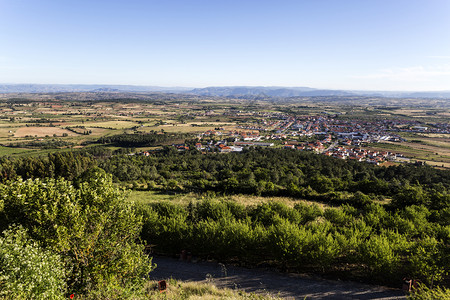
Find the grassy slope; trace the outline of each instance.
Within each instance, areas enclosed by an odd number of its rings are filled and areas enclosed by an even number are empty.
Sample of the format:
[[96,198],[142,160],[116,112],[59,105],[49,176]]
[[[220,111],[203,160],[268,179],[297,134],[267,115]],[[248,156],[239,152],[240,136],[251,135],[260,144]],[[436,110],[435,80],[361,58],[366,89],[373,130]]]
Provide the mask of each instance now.
[[[153,191],[129,191],[128,200],[133,201],[138,204],[143,204],[156,203],[162,201],[168,201],[174,204],[186,206],[191,202],[201,201],[205,196],[193,193],[179,194],[170,194]],[[301,200],[288,197],[266,197],[250,195],[229,195],[225,196],[217,196],[213,198],[216,200],[232,201],[245,206],[251,206],[270,201],[281,202],[289,207],[293,207],[297,203],[303,202],[301,203],[315,204],[322,208],[328,207],[328,205],[321,203],[304,200]]]
[[184,282],[178,281],[170,278],[167,282],[167,290],[162,293],[155,289],[157,286],[157,282],[148,282],[149,298],[146,299],[200,299],[204,300],[215,299],[234,299],[238,300],[249,299],[267,300],[272,299],[281,299],[281,298],[264,295],[249,294],[241,291],[228,289],[220,289],[210,283]]

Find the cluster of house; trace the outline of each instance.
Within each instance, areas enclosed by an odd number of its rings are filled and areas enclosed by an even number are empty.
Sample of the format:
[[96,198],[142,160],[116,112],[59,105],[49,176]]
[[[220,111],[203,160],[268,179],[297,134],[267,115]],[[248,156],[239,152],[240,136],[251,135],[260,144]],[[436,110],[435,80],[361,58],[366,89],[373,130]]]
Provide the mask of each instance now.
[[[225,140],[222,140],[215,142],[211,140],[205,143],[201,143],[199,142],[195,144],[195,149],[204,152],[219,152],[223,153],[232,152],[242,152],[243,148],[252,146],[257,147],[273,147],[275,143],[268,142],[246,141],[235,141],[230,143]],[[178,151],[185,151],[190,149],[189,145],[183,144],[172,144]],[[142,151],[141,155],[146,155],[146,153]]]
[[[227,141],[222,141],[216,142],[208,141],[206,144],[198,143],[195,144],[195,148],[200,151],[205,152],[213,152],[215,151],[224,153],[231,152],[239,152],[243,150],[243,146],[235,145],[227,145]],[[184,144],[178,144],[176,145],[172,145],[179,151],[185,151],[190,149],[190,147]]]
[[[302,143],[295,140],[286,141],[282,147],[285,149],[293,149],[313,152],[341,159],[363,161],[377,165],[386,161],[392,161],[402,159],[402,155],[384,151],[373,151],[360,148],[360,144],[366,142],[377,142],[385,140],[396,140],[400,142],[401,138],[395,135],[370,135],[369,133],[353,132],[333,132],[329,131],[316,133],[323,137],[321,140]],[[264,142],[264,140],[272,140],[287,139],[295,135],[287,133],[274,133],[260,136],[259,131],[241,131],[237,130],[228,132],[208,131],[200,135],[199,138],[204,137],[209,137],[212,135],[220,135],[229,138],[233,137],[233,142],[227,143],[226,139],[214,143],[211,141],[204,145],[200,143],[195,144],[197,149],[203,151],[232,152],[239,152],[245,147],[251,146],[268,147],[273,147],[275,143],[269,142]],[[178,150],[186,150],[181,145]],[[308,123],[307,128],[313,126]],[[288,124],[293,122],[288,120]],[[357,146],[352,148],[348,146]]]
[[[201,137],[214,136],[214,135],[232,137],[245,141],[280,140],[290,139],[290,137],[315,136],[334,136],[341,145],[352,146],[360,146],[365,143],[373,143],[389,141],[400,142],[405,140],[396,133],[401,132],[417,132],[450,133],[450,124],[435,124],[435,126],[423,126],[419,121],[405,120],[388,120],[376,121],[348,120],[337,118],[332,115],[306,116],[294,116],[286,114],[276,113],[268,113],[254,112],[255,117],[260,118],[254,123],[239,126],[238,130],[228,132],[213,130],[207,131],[200,135]],[[316,145],[308,145],[305,150],[323,150]],[[330,143],[331,141],[320,141],[323,143]],[[288,148],[292,148],[291,144]]]
[[322,142],[318,141],[306,143],[303,143],[299,144],[292,141],[284,145],[285,150],[286,149],[295,149],[300,150],[313,151],[317,153],[321,153],[325,150],[325,146]]
[[[401,155],[403,154],[384,151],[377,151],[364,149],[357,147],[352,148],[340,146],[335,143],[327,147],[324,143],[329,143],[331,140],[331,136],[327,136],[325,140],[305,143],[300,143],[296,141],[289,141],[282,147],[285,149],[291,149],[307,151],[313,151],[316,153],[341,159],[353,160],[361,162],[366,162],[378,165],[386,161],[399,161],[408,160]],[[222,153],[237,152],[241,152],[243,148],[251,146],[260,147],[273,147],[275,144],[268,142],[246,141],[236,141],[232,143],[229,143],[225,140],[214,142],[212,140],[203,144],[199,142],[194,145],[196,149],[203,152],[214,152],[214,151]],[[179,151],[186,151],[191,148],[185,144],[174,144],[173,146]],[[143,151],[138,155],[149,156],[151,152]]]
[[347,148],[340,146],[326,148],[324,144],[319,141],[315,141],[317,142],[305,143],[299,145],[295,145],[291,143],[284,145],[284,149],[293,149],[309,151],[313,151],[316,153],[320,153],[324,155],[334,157],[339,159],[343,159],[354,160],[361,162],[366,162],[378,165],[386,161],[393,161],[398,160],[399,156],[403,158],[403,155],[397,153],[397,154],[385,151],[375,151],[359,148]]
[[[388,141],[400,142],[404,140],[395,132],[407,130],[421,132],[439,130],[443,132],[450,130],[446,124],[437,126],[432,130],[428,127],[420,125],[417,121],[399,120],[385,120],[378,122],[355,120],[347,120],[337,119],[330,115],[294,117],[287,114],[253,112],[261,118],[255,123],[239,126],[237,130],[226,131],[221,128],[206,131],[198,135],[199,140],[214,137],[219,137],[223,140],[217,141],[211,139],[205,143],[196,143],[195,148],[203,152],[241,152],[243,148],[251,146],[260,147],[271,147],[275,145],[271,141],[280,140],[286,141],[282,148],[309,151],[341,159],[363,161],[377,165],[386,161],[398,161],[405,159],[401,154],[384,151],[373,151],[361,148],[361,144]],[[300,136],[321,137],[315,141],[303,143],[288,139]],[[190,150],[188,145],[173,145],[180,151]]]
[[413,120],[400,120],[396,119],[379,121],[347,120],[330,115],[308,116],[294,116],[276,113],[272,115],[270,114],[263,114],[263,119],[258,120],[255,124],[249,124],[240,127],[243,129],[249,129],[263,131],[273,131],[277,133],[287,133],[290,135],[301,135],[310,136],[321,133],[331,133],[336,135],[341,134],[358,133],[365,136],[366,140],[375,141],[387,136],[394,139],[400,138],[394,132],[414,132],[445,133],[450,133],[450,125],[447,123],[434,124],[433,126],[424,126],[419,121]]
[[363,161],[377,165],[386,161],[393,161],[397,159],[397,157],[402,155],[384,151],[373,151],[365,149],[357,148],[345,148],[341,146],[338,146],[324,152],[323,153],[324,155],[342,159],[354,160],[362,162]]

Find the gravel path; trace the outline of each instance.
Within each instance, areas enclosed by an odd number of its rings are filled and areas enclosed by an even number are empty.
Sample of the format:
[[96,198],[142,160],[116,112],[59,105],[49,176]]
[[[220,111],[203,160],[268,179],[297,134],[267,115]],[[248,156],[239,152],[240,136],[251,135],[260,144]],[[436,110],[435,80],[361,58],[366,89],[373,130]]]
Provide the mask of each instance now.
[[261,294],[265,294],[276,295],[283,298],[290,299],[322,299],[381,299],[385,300],[402,299],[406,299],[405,293],[401,290],[352,282],[317,279],[305,275],[293,274],[284,274],[262,269],[249,269],[221,264],[212,262],[187,262],[165,257],[154,257],[153,262],[157,264],[157,268],[150,273],[152,279],[157,280],[171,278],[185,281],[212,282],[218,287],[223,287]]

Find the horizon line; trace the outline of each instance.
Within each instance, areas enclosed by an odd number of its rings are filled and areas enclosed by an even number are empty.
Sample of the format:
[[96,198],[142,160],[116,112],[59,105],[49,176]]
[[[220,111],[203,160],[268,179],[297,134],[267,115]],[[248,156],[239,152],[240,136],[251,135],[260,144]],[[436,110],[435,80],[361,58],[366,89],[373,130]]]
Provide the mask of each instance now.
[[449,90],[393,90],[385,89],[387,90],[363,89],[356,89],[334,88],[321,88],[306,86],[294,86],[272,85],[210,85],[198,87],[182,86],[178,85],[172,86],[156,85],[134,84],[124,84],[102,83],[31,83],[0,83],[0,85],[28,85],[53,86],[51,85],[59,86],[63,85],[68,86],[75,86],[79,85],[92,86],[120,86],[143,87],[148,87],[170,89],[196,89],[215,88],[236,87],[259,88],[306,88],[318,90],[342,91],[365,92],[432,92],[450,92],[450,88]]

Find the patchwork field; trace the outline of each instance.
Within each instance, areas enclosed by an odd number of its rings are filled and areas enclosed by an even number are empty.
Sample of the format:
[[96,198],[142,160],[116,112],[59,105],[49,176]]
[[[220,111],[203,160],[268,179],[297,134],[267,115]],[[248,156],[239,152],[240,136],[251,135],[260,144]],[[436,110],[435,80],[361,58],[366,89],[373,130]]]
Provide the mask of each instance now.
[[84,122],[83,125],[87,127],[93,127],[109,129],[128,129],[134,127],[138,125],[138,123],[129,121],[114,121],[98,122],[94,122],[88,121],[90,122]]
[[401,144],[397,143],[383,143],[371,144],[368,148],[372,150],[383,151],[388,151],[397,153],[401,153],[405,156],[418,161],[423,161],[430,165],[448,168],[450,167],[450,149],[444,147],[432,146],[419,143],[405,142]]
[[13,155],[29,153],[35,151],[31,149],[13,148],[0,146],[0,156],[4,155],[5,156],[9,156]]
[[[55,152],[67,148],[79,148],[96,143],[99,138],[118,134],[149,133],[158,132],[192,134],[189,138],[197,138],[199,134],[211,130],[221,130],[225,135],[205,136],[216,141],[228,138],[227,133],[231,131],[242,131],[265,135],[283,134],[279,137],[266,137],[280,148],[289,140],[313,141],[315,137],[297,137],[292,134],[297,130],[287,131],[280,127],[287,118],[301,116],[318,117],[331,117],[350,122],[368,121],[373,122],[391,120],[395,123],[391,128],[407,140],[400,143],[377,143],[369,145],[370,149],[385,150],[404,154],[413,162],[417,160],[440,167],[450,167],[450,134],[437,133],[432,129],[449,123],[446,116],[450,116],[450,110],[445,107],[440,108],[427,106],[400,105],[401,100],[392,100],[393,108],[386,104],[382,106],[312,102],[307,99],[303,103],[295,102],[285,102],[252,101],[237,99],[199,99],[188,101],[157,99],[152,102],[135,100],[115,101],[79,101],[75,99],[68,101],[52,99],[52,95],[46,95],[45,101],[42,95],[29,95],[33,100],[8,101],[0,102],[0,145],[8,146],[38,148],[53,147]],[[410,132],[415,125],[429,126],[431,132]],[[158,145],[148,146],[159,146],[185,142],[184,138]],[[27,152],[18,153],[15,149],[12,155],[22,155]],[[256,129],[261,126],[265,127],[262,132]],[[138,145],[139,150],[148,150]],[[234,136],[227,140],[233,140]]]
[[76,136],[77,134],[72,132],[68,130],[57,127],[22,127],[15,130],[14,136],[18,137],[35,136],[39,137],[52,136],[56,135],[57,136],[62,136],[66,134],[68,135],[66,136]]
[[236,125],[230,126],[230,123],[219,123],[221,122],[211,123],[193,122],[184,124],[180,123],[155,126],[143,127],[139,128],[139,131],[143,132],[158,131],[164,130],[166,132],[190,133],[194,133],[203,132],[209,130],[213,130],[218,127],[222,128],[225,130],[232,130],[236,128]]
[[0,127],[0,138],[4,138],[12,136],[16,129],[14,128],[8,127],[10,128],[6,127]]

